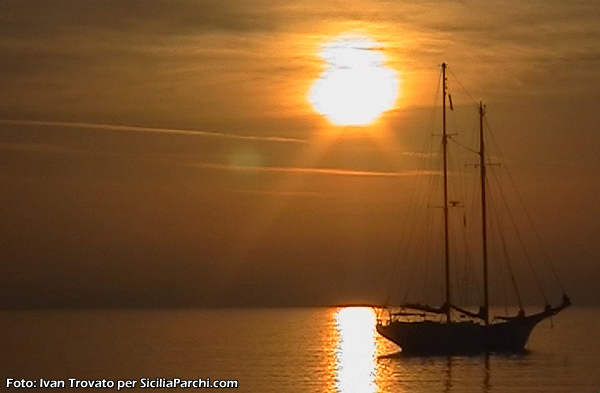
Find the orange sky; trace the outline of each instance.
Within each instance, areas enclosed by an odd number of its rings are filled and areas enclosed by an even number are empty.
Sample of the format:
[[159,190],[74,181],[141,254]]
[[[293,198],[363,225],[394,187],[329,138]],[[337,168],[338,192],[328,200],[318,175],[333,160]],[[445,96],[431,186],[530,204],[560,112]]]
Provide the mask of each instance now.
[[[465,136],[471,134],[474,101],[484,98],[496,140],[554,262],[576,304],[598,303],[600,219],[599,145],[600,52],[596,2],[491,2],[472,0],[467,2],[301,1],[198,1],[102,2],[68,0],[54,3],[3,1],[0,7],[0,196],[2,247],[0,306],[173,306],[327,304],[358,301],[379,302],[386,296],[384,282],[393,266],[417,173],[422,142],[432,131],[432,115],[441,61],[449,62],[456,123],[466,123]],[[371,128],[337,129],[313,110],[307,99],[309,89],[326,67],[318,55],[323,43],[345,32],[363,33],[380,43],[387,65],[399,76],[401,87],[396,105]]]

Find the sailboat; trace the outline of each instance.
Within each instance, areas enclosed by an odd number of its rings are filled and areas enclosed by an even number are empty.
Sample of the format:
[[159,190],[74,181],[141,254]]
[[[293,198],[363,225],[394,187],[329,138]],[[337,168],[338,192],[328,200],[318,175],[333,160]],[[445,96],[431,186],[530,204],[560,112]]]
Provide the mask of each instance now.
[[378,316],[376,328],[379,334],[401,347],[402,353],[410,355],[465,355],[487,353],[523,352],[531,332],[538,323],[557,314],[571,304],[569,297],[563,293],[562,302],[554,307],[548,304],[540,311],[527,315],[522,307],[515,316],[492,316],[490,312],[488,254],[488,229],[486,199],[486,176],[485,145],[483,135],[483,121],[485,110],[483,103],[479,102],[479,162],[481,225],[483,303],[477,312],[472,311],[454,304],[451,291],[449,237],[449,207],[455,203],[448,200],[448,165],[447,148],[449,137],[446,128],[446,102],[452,105],[451,98],[447,92],[446,63],[442,63],[442,70],[442,113],[443,117],[442,126],[443,200],[443,216],[444,235],[443,239],[445,280],[445,301],[439,308],[417,303],[408,303],[398,306],[394,311],[386,306],[387,317]]

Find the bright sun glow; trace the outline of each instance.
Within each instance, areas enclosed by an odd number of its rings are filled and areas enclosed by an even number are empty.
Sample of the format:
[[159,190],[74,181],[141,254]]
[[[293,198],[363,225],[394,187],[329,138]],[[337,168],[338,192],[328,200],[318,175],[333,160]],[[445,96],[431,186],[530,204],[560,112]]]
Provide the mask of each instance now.
[[367,37],[347,36],[341,36],[325,44],[319,55],[327,62],[327,68],[321,76],[312,87],[309,93],[309,100],[316,111],[327,117],[331,122],[339,126],[358,125],[366,125],[372,123],[385,111],[393,107],[398,96],[399,82],[395,72],[384,65],[385,56],[377,50],[381,45]]

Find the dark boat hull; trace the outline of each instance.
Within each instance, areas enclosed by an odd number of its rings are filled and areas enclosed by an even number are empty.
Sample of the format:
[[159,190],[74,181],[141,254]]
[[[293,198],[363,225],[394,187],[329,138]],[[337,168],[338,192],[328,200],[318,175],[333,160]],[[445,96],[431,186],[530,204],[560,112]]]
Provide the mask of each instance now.
[[395,321],[387,325],[377,325],[377,331],[383,336],[400,346],[404,354],[423,355],[431,355],[462,354],[466,355],[490,352],[505,353],[516,353],[523,352],[531,332],[538,321],[538,319],[522,318],[514,320],[507,321],[487,326],[471,322],[459,322],[448,324],[429,321],[417,322],[405,322]]

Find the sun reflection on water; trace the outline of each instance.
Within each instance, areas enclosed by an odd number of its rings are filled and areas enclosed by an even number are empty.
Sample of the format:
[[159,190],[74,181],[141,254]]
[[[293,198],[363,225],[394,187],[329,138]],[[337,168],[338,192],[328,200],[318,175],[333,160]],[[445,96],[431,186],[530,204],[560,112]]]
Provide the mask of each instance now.
[[376,347],[375,314],[372,309],[364,307],[352,307],[339,309],[336,314],[335,318],[337,338],[337,346],[335,354],[336,372],[335,380],[337,392],[342,393],[358,392],[365,393],[374,393],[378,391],[378,387],[376,383],[377,362],[376,355]]

